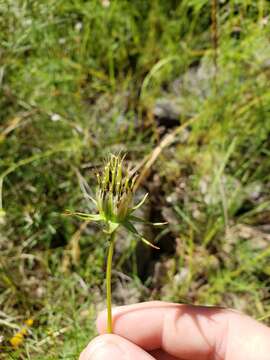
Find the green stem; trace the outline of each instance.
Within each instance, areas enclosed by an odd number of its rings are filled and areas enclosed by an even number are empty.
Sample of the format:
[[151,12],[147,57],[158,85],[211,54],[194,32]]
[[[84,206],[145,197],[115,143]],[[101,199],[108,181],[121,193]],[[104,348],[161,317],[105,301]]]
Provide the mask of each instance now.
[[106,281],[107,301],[107,333],[112,333],[112,306],[111,285],[111,278],[112,260],[113,256],[114,244],[115,235],[116,231],[114,231],[110,236],[109,243],[109,247],[107,260]]

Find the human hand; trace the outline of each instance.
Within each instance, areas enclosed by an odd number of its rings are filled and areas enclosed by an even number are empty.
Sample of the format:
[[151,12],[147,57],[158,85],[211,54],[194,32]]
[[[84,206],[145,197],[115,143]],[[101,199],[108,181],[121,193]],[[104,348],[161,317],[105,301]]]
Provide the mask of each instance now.
[[160,302],[148,302],[133,305],[118,307],[113,310],[113,324],[114,334],[106,334],[106,310],[99,315],[97,322],[98,331],[101,335],[92,340],[82,353],[79,360],[191,360],[270,360],[270,328],[234,310],[212,307],[203,307]]

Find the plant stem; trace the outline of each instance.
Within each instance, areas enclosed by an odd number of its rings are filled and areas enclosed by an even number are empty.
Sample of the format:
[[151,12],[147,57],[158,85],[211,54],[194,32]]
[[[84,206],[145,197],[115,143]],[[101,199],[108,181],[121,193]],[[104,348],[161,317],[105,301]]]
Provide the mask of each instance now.
[[111,276],[112,262],[114,246],[115,235],[116,231],[114,231],[110,236],[109,243],[109,247],[107,260],[106,279],[107,302],[107,333],[112,333],[112,304],[111,297],[112,299],[111,292]]

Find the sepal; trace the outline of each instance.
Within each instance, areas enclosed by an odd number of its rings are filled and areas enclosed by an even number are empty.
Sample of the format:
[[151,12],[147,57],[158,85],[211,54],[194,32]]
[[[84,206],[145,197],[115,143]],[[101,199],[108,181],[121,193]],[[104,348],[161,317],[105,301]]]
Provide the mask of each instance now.
[[156,249],[161,249],[150,242],[141,235],[130,221],[126,220],[127,221],[124,221],[122,225],[129,231],[131,232],[147,245],[152,247]]

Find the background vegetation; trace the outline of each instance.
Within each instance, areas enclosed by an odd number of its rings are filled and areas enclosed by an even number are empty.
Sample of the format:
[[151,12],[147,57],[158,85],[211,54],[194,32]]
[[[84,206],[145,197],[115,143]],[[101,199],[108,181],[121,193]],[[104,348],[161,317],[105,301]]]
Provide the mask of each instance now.
[[[204,0],[132,0],[1,0],[0,6],[0,221],[0,358],[8,359],[76,359],[80,351],[95,333],[94,320],[98,310],[104,307],[104,270],[107,244],[99,228],[62,216],[65,209],[88,211],[91,205],[84,194],[94,192],[95,174],[107,153],[121,150],[128,153],[127,161],[144,172],[139,193],[150,192],[144,215],[151,221],[168,220],[169,226],[160,233],[145,229],[161,248],[160,252],[140,246],[131,236],[123,233],[115,255],[114,288],[114,302],[118,304],[155,299],[234,307],[268,323],[270,314],[270,191],[270,87],[269,1],[249,0],[208,1]],[[35,320],[21,345],[14,349],[10,340],[28,318]]]

